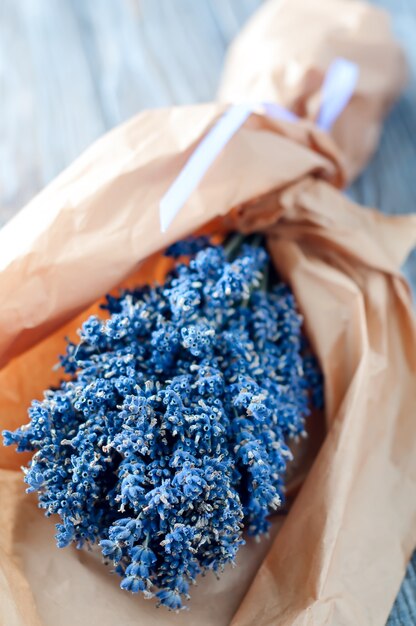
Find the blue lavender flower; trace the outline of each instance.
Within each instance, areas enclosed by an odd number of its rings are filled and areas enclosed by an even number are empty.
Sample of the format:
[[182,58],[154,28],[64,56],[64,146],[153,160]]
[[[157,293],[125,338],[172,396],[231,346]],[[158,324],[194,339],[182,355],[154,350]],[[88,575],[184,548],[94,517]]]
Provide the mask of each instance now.
[[190,237],[175,243],[168,247],[165,253],[167,257],[168,256],[176,259],[182,256],[193,256],[200,251],[210,246],[210,242],[208,236],[201,236],[199,237]]
[[159,591],[156,595],[160,602],[162,604],[166,606],[172,610],[177,610],[181,608],[182,604],[181,596],[179,591],[174,591],[170,589],[166,589]]
[[205,238],[176,244],[168,251],[174,257],[193,255],[188,264],[177,264],[162,286],[147,286],[124,292],[119,297],[109,296],[102,307],[108,318],[92,316],[81,326],[79,344],[70,343],[59,361],[70,379],[44,394],[43,402],[34,401],[29,411],[30,423],[13,432],[4,431],[4,445],[17,445],[18,451],[35,451],[24,477],[30,491],[35,491],[46,515],[58,514],[57,546],[99,544],[104,560],[112,562],[121,578],[121,587],[129,592],[156,596],[158,602],[175,612],[181,608],[197,575],[209,569],[219,573],[227,563],[232,562],[243,541],[243,525],[253,536],[266,532],[269,526],[268,515],[284,502],[284,474],[291,457],[289,439],[305,434],[305,420],[309,413],[311,398],[319,408],[323,402],[322,375],[302,333],[302,320],[290,289],[280,282],[265,292],[261,287],[268,259],[264,248],[246,245],[228,257],[224,246],[210,246]]
[[139,576],[126,575],[121,582],[120,587],[125,590],[129,591],[133,593],[137,593],[140,591],[146,591],[146,585],[141,578],[137,577]]

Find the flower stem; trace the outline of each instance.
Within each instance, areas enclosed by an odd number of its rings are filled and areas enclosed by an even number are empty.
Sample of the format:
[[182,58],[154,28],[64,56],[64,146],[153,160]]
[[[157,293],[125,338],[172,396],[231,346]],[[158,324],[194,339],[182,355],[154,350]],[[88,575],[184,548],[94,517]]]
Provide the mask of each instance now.
[[270,259],[267,263],[263,272],[263,276],[261,281],[260,288],[263,292],[267,292],[269,288],[270,268]]
[[244,234],[238,233],[234,233],[229,236],[224,244],[224,249],[226,256],[228,260],[233,260],[236,256],[246,237]]
[[263,242],[263,235],[259,234],[254,234],[256,235],[252,236],[248,242],[252,247],[259,247]]

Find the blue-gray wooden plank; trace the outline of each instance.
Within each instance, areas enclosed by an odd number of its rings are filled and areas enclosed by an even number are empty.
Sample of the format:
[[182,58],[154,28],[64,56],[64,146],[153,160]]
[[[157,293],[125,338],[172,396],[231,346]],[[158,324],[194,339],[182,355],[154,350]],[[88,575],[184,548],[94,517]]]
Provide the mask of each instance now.
[[[102,133],[144,108],[169,104],[178,104],[210,100],[214,96],[227,44],[263,0],[115,0],[56,0],[49,2],[42,0],[0,0],[0,224],[4,222]],[[373,0],[392,13],[395,30],[407,53],[410,67],[410,85],[386,122],[379,150],[365,171],[349,190],[350,195],[361,203],[378,207],[386,213],[407,213],[416,211],[416,37],[416,2],[412,0]],[[414,556],[388,622],[389,626],[416,625],[416,556]],[[406,267],[408,275],[416,287],[416,255]]]

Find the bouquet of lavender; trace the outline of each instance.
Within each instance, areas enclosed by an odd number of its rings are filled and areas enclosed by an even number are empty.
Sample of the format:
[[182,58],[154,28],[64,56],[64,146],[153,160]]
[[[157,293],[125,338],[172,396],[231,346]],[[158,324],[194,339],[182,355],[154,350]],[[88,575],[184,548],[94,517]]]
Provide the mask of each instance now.
[[268,530],[268,515],[283,502],[283,476],[290,457],[289,439],[305,435],[304,426],[311,398],[318,407],[322,402],[322,377],[301,333],[302,320],[290,289],[270,274],[268,255],[258,241],[242,244],[240,236],[224,246],[212,246],[204,237],[173,245],[167,253],[175,257],[191,256],[190,264],[178,263],[163,285],[147,286],[106,298],[107,318],[90,317],[81,327],[79,344],[69,343],[61,364],[68,376],[58,388],[47,390],[42,401],[34,401],[29,411],[30,423],[4,435],[6,445],[17,444],[19,451],[35,451],[24,476],[30,491],[38,491],[39,503],[48,516],[58,513],[57,543],[60,548],[74,542],[77,547],[99,543],[104,559],[113,563],[125,590],[157,596],[159,603],[178,611],[199,573],[209,570],[218,572],[233,559],[243,542],[243,525],[255,537]]

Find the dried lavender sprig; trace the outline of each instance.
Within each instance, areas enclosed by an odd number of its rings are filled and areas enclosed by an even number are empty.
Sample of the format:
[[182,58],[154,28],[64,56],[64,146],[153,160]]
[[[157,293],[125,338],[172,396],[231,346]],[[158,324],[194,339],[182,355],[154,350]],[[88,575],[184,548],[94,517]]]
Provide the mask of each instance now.
[[235,555],[242,542],[242,522],[254,536],[268,531],[268,514],[283,501],[283,477],[290,454],[288,439],[303,433],[309,406],[310,380],[317,400],[322,397],[322,381],[315,363],[303,352],[302,321],[289,288],[280,282],[267,293],[259,289],[268,259],[263,247],[235,246],[229,260],[223,246],[207,246],[205,241],[175,245],[174,256],[196,253],[189,265],[178,265],[162,286],[144,287],[107,299],[108,320],[92,317],[83,324],[78,345],[70,343],[60,363],[73,378],[56,389],[45,392],[44,401],[31,404],[29,424],[4,435],[6,445],[17,444],[19,450],[36,450],[25,474],[28,491],[38,491],[39,503],[47,515],[58,514],[62,520],[57,526],[57,545],[100,543],[104,559],[114,563],[124,589],[156,596],[161,604],[178,611],[198,573],[205,570],[220,571]]

